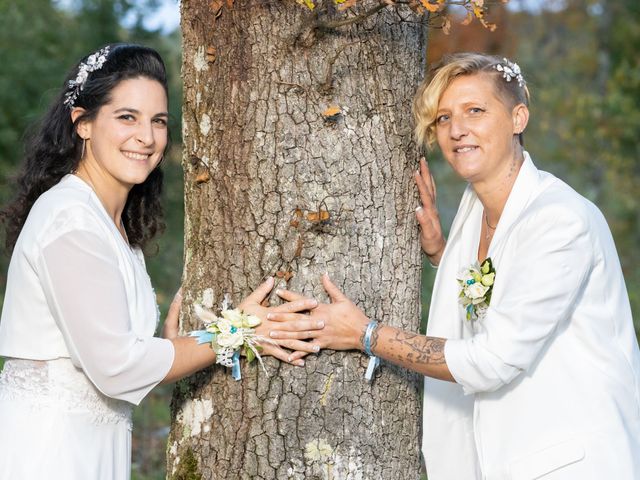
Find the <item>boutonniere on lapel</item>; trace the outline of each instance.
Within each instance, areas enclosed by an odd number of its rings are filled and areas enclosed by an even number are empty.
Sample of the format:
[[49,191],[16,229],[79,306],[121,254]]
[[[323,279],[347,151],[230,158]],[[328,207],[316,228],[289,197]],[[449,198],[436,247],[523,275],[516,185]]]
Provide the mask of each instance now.
[[487,258],[479,267],[477,262],[466,268],[461,271],[457,279],[460,285],[459,303],[465,308],[467,320],[474,320],[483,318],[490,303],[495,277],[495,269],[490,258]]

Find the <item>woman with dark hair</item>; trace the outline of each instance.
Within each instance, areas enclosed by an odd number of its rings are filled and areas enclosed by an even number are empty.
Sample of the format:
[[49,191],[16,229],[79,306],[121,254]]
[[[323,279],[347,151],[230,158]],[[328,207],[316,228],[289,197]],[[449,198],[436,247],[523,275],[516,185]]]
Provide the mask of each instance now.
[[[426,336],[393,328],[368,317],[325,276],[321,279],[333,303],[315,308],[311,315],[326,322],[313,342],[324,349],[360,349],[372,357],[370,365],[376,366],[377,357],[424,375],[423,450],[429,480],[587,480],[640,478],[640,356],[627,292],[612,235],[600,210],[557,177],[536,168],[521,139],[529,121],[529,90],[518,65],[506,59],[478,53],[462,53],[448,57],[419,89],[414,102],[417,141],[430,147],[436,140],[448,165],[468,184],[446,241],[437,215],[435,184],[424,159],[415,177],[422,204],[416,211],[422,248],[437,270]],[[281,320],[299,318],[299,314],[276,314]],[[295,338],[296,334],[273,332],[280,338]],[[289,300],[302,298],[291,292],[281,292]]]
[[[165,319],[164,338],[152,337],[160,318],[141,249],[163,227],[160,200],[162,177],[160,165],[168,143],[167,83],[164,64],[156,51],[139,45],[108,45],[76,64],[27,147],[23,168],[18,178],[16,199],[3,211],[7,245],[12,254],[0,326],[0,355],[7,358],[0,379],[0,479],[124,479],[130,476],[131,409],[158,383],[178,380],[216,362],[216,354],[209,345],[197,343],[195,338],[177,336],[181,297],[178,292]],[[274,324],[265,318],[268,312],[306,310],[317,303],[305,300],[267,309],[259,305],[274,285],[270,278],[240,304],[240,309],[252,316],[258,342],[268,336]],[[273,343],[263,343],[263,353],[287,361],[291,354]],[[286,329],[306,331],[317,329],[317,321],[287,322]],[[312,352],[312,345],[300,341],[279,343],[297,351]]]

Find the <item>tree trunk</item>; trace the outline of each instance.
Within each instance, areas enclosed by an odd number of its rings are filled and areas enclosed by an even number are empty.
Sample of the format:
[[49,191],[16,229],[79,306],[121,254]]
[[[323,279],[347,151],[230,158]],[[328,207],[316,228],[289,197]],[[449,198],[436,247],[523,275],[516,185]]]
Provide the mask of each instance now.
[[[184,155],[186,219],[183,331],[199,328],[191,307],[197,302],[218,310],[226,293],[237,303],[268,275],[275,275],[290,288],[325,300],[318,276],[325,271],[372,318],[417,332],[420,318],[420,252],[414,210],[418,203],[411,173],[417,168],[417,153],[412,138],[411,99],[425,69],[426,28],[419,17],[387,8],[362,22],[333,30],[313,30],[312,23],[321,18],[345,18],[318,5],[314,13],[291,1],[237,1],[182,0],[184,104]],[[242,364],[242,381],[235,382],[226,369],[216,366],[181,382],[175,390],[172,409],[173,421],[168,448],[168,477],[215,479],[418,479],[420,474],[420,377],[383,363],[371,384],[363,379],[368,357],[358,352],[322,352],[298,368],[265,358],[268,376],[255,364]]]

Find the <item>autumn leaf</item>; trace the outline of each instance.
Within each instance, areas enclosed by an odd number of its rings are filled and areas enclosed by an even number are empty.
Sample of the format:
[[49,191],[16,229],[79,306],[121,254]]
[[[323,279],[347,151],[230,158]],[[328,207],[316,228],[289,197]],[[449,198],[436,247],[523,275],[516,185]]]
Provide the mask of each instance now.
[[212,0],[210,3],[210,8],[214,15],[216,15],[222,8],[224,4],[224,0]]
[[477,6],[474,6],[473,8],[473,12],[475,16],[479,19],[482,19],[484,14],[483,9]]
[[334,117],[338,115],[343,112],[339,106],[332,105],[323,112],[322,114],[325,118],[329,118]]
[[279,270],[281,271],[276,272],[275,276],[278,278],[281,278],[285,280],[285,282],[287,282],[294,276],[293,272],[289,271],[285,271]]
[[471,0],[473,4],[475,4],[477,7],[482,8],[484,5],[484,0]]
[[330,214],[328,211],[324,210],[318,210],[320,211],[308,212],[306,216],[307,220],[308,220],[315,223],[325,221],[329,219],[330,218]]
[[297,4],[298,3],[305,6],[311,10],[314,10],[315,8],[315,4],[313,0],[297,0]]
[[[340,4],[337,8],[338,11],[343,11],[354,6],[356,4],[357,0],[342,0],[339,2]],[[340,0],[336,0],[337,3]]]
[[421,0],[422,5],[430,12],[437,12],[440,8],[441,4],[433,4],[428,0]]
[[497,28],[497,26],[496,24],[487,22],[483,20],[480,20],[483,26],[489,30],[490,32],[494,32]]
[[297,240],[297,244],[295,253],[294,254],[294,258],[300,257],[301,256],[304,243],[303,244],[302,236],[299,236]]
[[204,171],[197,175],[196,179],[196,183],[199,184],[205,183],[209,181],[210,180],[210,176],[208,171],[204,170],[206,171]]
[[442,27],[444,35],[448,35],[450,34],[451,26],[451,22],[448,16],[444,19]]
[[217,57],[217,53],[215,47],[211,46],[208,46],[206,50],[206,58],[207,62],[211,63],[215,62],[215,61]]

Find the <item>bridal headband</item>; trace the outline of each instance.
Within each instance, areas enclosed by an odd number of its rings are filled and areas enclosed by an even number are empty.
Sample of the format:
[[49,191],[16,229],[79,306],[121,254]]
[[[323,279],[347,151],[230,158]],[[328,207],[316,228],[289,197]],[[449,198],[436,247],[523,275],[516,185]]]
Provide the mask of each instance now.
[[105,63],[110,50],[110,46],[106,46],[89,56],[86,61],[81,63],[78,68],[78,72],[75,79],[69,80],[68,85],[68,90],[65,94],[64,104],[70,109],[74,109],[75,102],[83,89],[90,73],[99,70]]
[[515,78],[521,88],[525,86],[525,81],[521,73],[520,66],[516,63],[511,61],[506,58],[503,58],[504,63],[499,63],[492,67],[501,72],[503,77],[508,82]]

